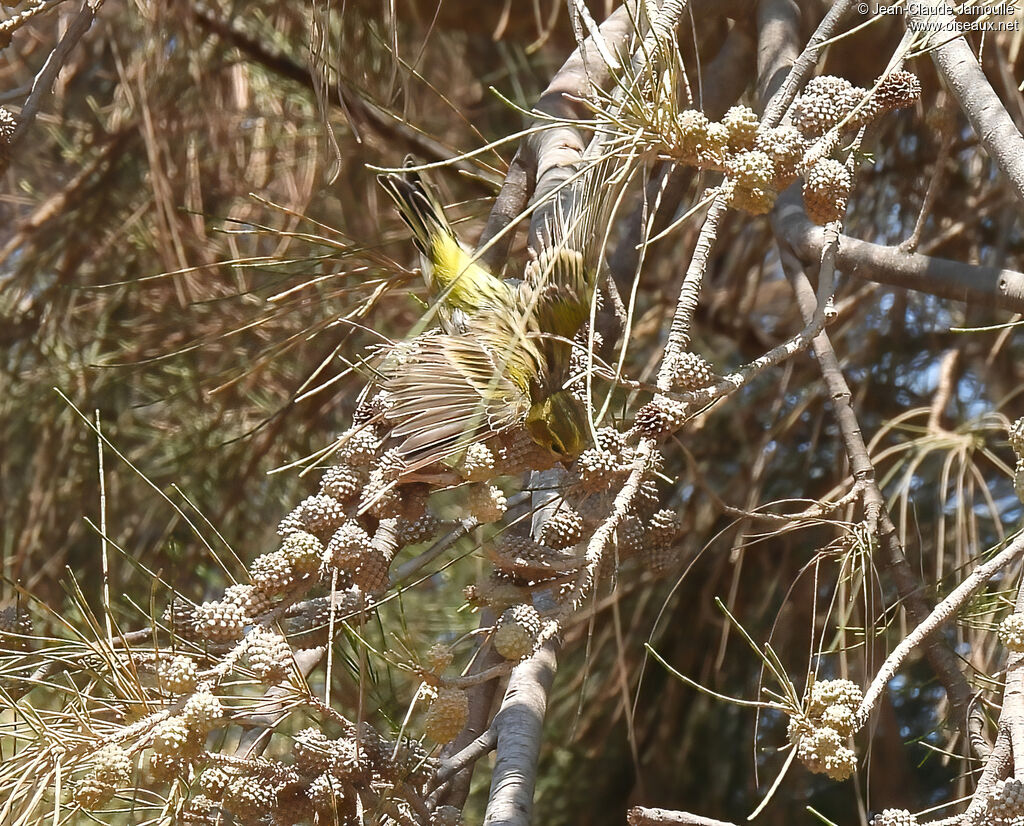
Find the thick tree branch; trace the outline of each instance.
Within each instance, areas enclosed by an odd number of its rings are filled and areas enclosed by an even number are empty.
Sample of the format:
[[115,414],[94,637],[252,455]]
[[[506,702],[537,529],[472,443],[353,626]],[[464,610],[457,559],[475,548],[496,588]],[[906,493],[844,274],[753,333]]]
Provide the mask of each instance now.
[[995,787],[997,781],[1008,776],[1011,769],[1012,759],[1009,733],[1007,729],[1001,728],[991,753],[987,758],[984,769],[980,777],[969,805],[960,822],[964,826],[974,826],[984,822],[984,818],[988,796]]
[[757,7],[757,95],[759,101],[769,101],[787,80],[790,84],[800,83],[803,79],[792,67],[796,58],[797,39],[792,35],[799,30],[800,10],[795,0],[761,0]]
[[[834,35],[839,24],[853,4],[853,0],[838,0],[831,7],[798,57],[793,61],[784,81],[779,84],[780,72],[792,61],[792,50],[785,45],[784,32],[770,30],[774,36],[773,43],[759,45],[759,64],[758,91],[762,101],[771,96],[765,106],[762,122],[767,126],[776,126],[782,119],[786,111],[805,82],[813,73],[822,45]],[[776,20],[787,24],[791,43],[796,41],[797,28],[791,15],[781,16],[777,14]],[[775,4],[781,0],[772,0]]]
[[[575,126],[564,124],[539,129],[524,139],[513,160],[509,174],[495,202],[478,247],[487,247],[480,258],[491,266],[504,261],[514,233],[507,232],[497,241],[493,240],[523,213],[531,197],[543,198],[572,174],[568,167],[578,161],[584,149],[583,136]],[[543,126],[552,118],[574,121],[589,117],[590,113],[583,101],[594,87],[605,88],[611,81],[611,73],[592,38],[587,37],[583,49],[576,49],[554,76],[532,109],[545,117],[533,121],[533,127]],[[620,53],[633,33],[638,10],[638,0],[631,0],[614,11],[598,28],[605,46]],[[566,167],[564,174],[558,174],[561,167]]]
[[[1007,659],[1006,682],[995,747],[987,758],[984,770],[977,784],[968,807],[961,821],[964,826],[984,822],[988,800],[998,780],[1005,778],[1012,772],[1019,778],[1024,767],[1024,760],[1021,756],[1021,733],[1024,728],[1024,652],[1011,652]],[[1017,615],[1024,614],[1024,591],[1019,582],[1015,611]]]
[[627,814],[627,823],[631,826],[661,826],[665,824],[681,824],[685,826],[735,826],[731,823],[704,817],[686,812],[636,806],[630,809]]
[[[1024,273],[987,266],[968,264],[904,251],[898,248],[875,244],[842,235],[836,266],[843,272],[870,281],[900,287],[981,306],[1024,312]],[[811,223],[804,213],[797,188],[792,187],[779,197],[773,215],[776,230],[806,265],[817,261],[822,249],[824,234],[822,228]]]
[[547,698],[556,670],[555,641],[549,640],[532,656],[514,669],[501,707],[493,723],[497,738],[496,762],[484,822],[485,826],[530,826],[543,722],[547,705]]
[[[475,752],[474,747],[480,747],[486,742],[486,751],[492,750],[496,744],[496,735],[491,719],[492,708],[501,680],[491,680],[468,687],[469,703],[469,714],[463,730],[452,744],[443,751],[442,767],[435,779],[439,786],[435,795],[439,804],[453,805],[461,809],[465,805],[477,759],[485,752]],[[469,673],[473,676],[484,673],[505,661],[491,646],[486,646],[477,656]],[[481,628],[494,625],[495,616],[489,609],[482,612],[479,624]]]

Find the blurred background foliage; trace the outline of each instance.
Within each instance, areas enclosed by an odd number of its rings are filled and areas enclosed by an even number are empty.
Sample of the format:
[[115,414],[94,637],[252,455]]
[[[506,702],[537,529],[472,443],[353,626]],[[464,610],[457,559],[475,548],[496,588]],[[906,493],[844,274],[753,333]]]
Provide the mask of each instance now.
[[[216,556],[231,548],[245,561],[273,547],[276,523],[315,483],[289,466],[324,446],[345,426],[366,376],[352,365],[383,337],[405,336],[423,309],[411,244],[366,165],[395,166],[407,152],[438,162],[518,132],[524,117],[494,93],[528,109],[575,45],[563,4],[549,0],[302,4],[263,0],[244,3],[106,2],[5,174],[0,203],[0,531],[6,604],[28,591],[60,613],[69,571],[98,604],[101,494],[93,420],[121,457],[103,450],[106,536],[126,554],[196,601],[225,583]],[[647,640],[677,669],[719,692],[752,698],[759,692],[760,665],[712,602],[720,596],[757,641],[771,641],[800,687],[814,647],[834,651],[822,671],[859,680],[905,627],[890,584],[874,568],[847,514],[796,529],[730,512],[840,494],[849,469],[812,359],[802,355],[697,422],[665,447],[663,496],[689,518],[683,570],[660,582],[637,571],[566,634],[541,771],[537,823],[619,824],[626,804],[639,802],[743,819],[781,765],[786,720],[711,700],[674,679],[642,653]],[[1003,313],[843,278],[832,333],[909,555],[934,596],[946,592],[967,562],[1020,521],[1001,415],[1023,414],[1024,340]],[[1024,256],[1020,211],[963,120],[955,120],[948,154],[933,115],[949,105],[927,60],[916,60],[925,91],[917,108],[888,116],[869,133],[845,232],[892,245],[911,235],[930,177],[943,174],[942,192],[924,223],[921,251],[959,260],[1022,269]],[[939,750],[950,746],[941,695],[926,665],[917,664],[902,675],[876,725],[873,751],[857,783],[835,784],[793,769],[770,822],[791,823],[809,804],[844,823],[876,797],[890,807],[955,798],[962,766]],[[722,372],[754,357],[800,328],[766,219],[731,212],[723,226],[697,319],[695,346]],[[699,224],[690,221],[646,250],[625,369],[634,378],[649,378]],[[472,615],[456,612],[467,576],[447,571],[410,590],[382,622],[383,643],[397,626],[415,645],[472,628]],[[433,175],[467,239],[475,239],[516,144],[509,142]],[[0,64],[0,101],[14,111],[75,8],[59,3],[17,31]],[[700,4],[680,41],[690,70],[710,65],[729,37],[752,36],[753,11],[742,4]],[[900,33],[900,20],[888,19],[829,48],[822,69],[870,87]],[[953,640],[972,678],[995,670],[991,626],[1010,603],[994,599]],[[1021,53],[1010,40],[990,39],[984,61],[1021,124]],[[753,102],[753,49],[703,81],[710,101]],[[118,561],[111,585],[148,611],[151,582],[146,571]],[[685,210],[709,182],[686,170],[673,183]],[[388,702],[382,676],[380,705],[399,718],[408,696]],[[526,258],[521,238],[506,270],[514,274]],[[138,627],[141,617],[122,602],[125,626]]]

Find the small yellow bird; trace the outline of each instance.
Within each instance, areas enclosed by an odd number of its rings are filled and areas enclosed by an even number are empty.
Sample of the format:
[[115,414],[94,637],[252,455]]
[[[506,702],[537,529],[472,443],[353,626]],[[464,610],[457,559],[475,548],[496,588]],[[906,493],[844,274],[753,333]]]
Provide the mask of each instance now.
[[396,345],[379,366],[392,403],[386,416],[393,422],[392,435],[402,440],[398,448],[410,471],[447,458],[471,444],[516,425],[525,425],[536,443],[547,449],[559,462],[572,460],[586,447],[589,424],[583,403],[564,387],[573,337],[589,314],[595,278],[585,270],[582,253],[564,246],[545,247],[528,266],[522,283],[496,277],[473,259],[472,253],[460,243],[437,200],[407,159],[403,172],[381,175],[379,181],[394,201],[419,250],[425,282],[437,303],[440,328]]

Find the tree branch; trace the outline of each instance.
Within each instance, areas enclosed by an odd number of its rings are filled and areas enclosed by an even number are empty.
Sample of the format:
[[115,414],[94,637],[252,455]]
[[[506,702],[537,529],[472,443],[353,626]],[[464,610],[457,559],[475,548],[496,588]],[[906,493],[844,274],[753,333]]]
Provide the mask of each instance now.
[[910,31],[921,31],[925,25],[935,26],[940,30],[930,34],[928,40],[932,59],[940,75],[949,87],[983,146],[1010,184],[1019,201],[1024,202],[1024,139],[986,77],[971,48],[962,34],[954,34],[955,18],[943,12],[942,4],[925,5],[917,4],[909,7],[906,22]]
[[78,42],[91,26],[103,0],[85,0],[80,9],[34,79],[31,91],[18,116],[18,122],[8,146],[12,149],[24,138],[35,119],[41,105],[43,97],[50,92],[62,67]]
[[496,760],[484,822],[485,826],[530,826],[538,758],[548,694],[556,672],[555,641],[549,640],[532,656],[513,670],[501,708],[492,723],[497,737]]
[[[791,53],[781,45],[767,53],[773,60],[760,60],[763,50],[759,44],[759,67],[758,90],[764,100],[764,95],[771,94],[771,98],[765,106],[762,122],[767,126],[777,126],[801,87],[813,72],[822,45],[833,36],[839,23],[853,4],[853,0],[838,0],[831,7],[792,66],[784,81],[773,91],[780,70],[785,67]],[[791,19],[787,21],[794,38],[796,34],[796,27]]]
[[865,694],[857,713],[858,721],[862,726],[888,683],[894,676],[909,654],[953,618],[957,611],[997,573],[1024,554],[1024,532],[995,556],[977,567],[908,634],[904,637],[883,663]]
[[[842,235],[836,266],[843,272],[869,281],[910,289],[944,298],[966,302],[981,306],[1024,312],[1024,273],[987,266],[968,264],[904,251],[898,248],[875,244]],[[808,264],[818,260],[823,244],[823,229],[810,222],[803,210],[797,188],[792,187],[779,197],[773,215],[773,224],[777,233],[787,241],[801,261]]]
[[630,809],[627,814],[627,823],[631,826],[660,826],[664,824],[682,824],[686,826],[736,826],[732,823],[704,817],[686,812],[636,806]]
[[[916,624],[923,623],[932,611],[923,594],[923,587],[906,557],[891,519],[886,508],[885,499],[878,485],[861,429],[851,402],[852,395],[827,332],[822,331],[815,340],[814,348],[849,460],[854,480],[863,483],[865,518],[875,531],[886,557],[887,569],[892,576],[908,616]],[[926,640],[925,655],[946,691],[954,716],[964,727],[965,735],[970,729],[971,689],[959,668],[956,656],[941,638],[931,637]],[[793,284],[801,312],[806,322],[812,317],[817,303],[815,293],[806,275],[799,269],[788,250],[782,248],[783,265]]]

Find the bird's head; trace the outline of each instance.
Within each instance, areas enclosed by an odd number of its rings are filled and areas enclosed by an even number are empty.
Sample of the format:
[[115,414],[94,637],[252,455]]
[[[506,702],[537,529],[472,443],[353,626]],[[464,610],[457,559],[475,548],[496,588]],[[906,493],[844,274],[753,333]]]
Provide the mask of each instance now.
[[575,459],[586,447],[589,428],[585,409],[580,401],[566,390],[560,390],[533,404],[527,416],[526,424],[533,440],[539,445],[550,451],[557,460],[567,462]]

